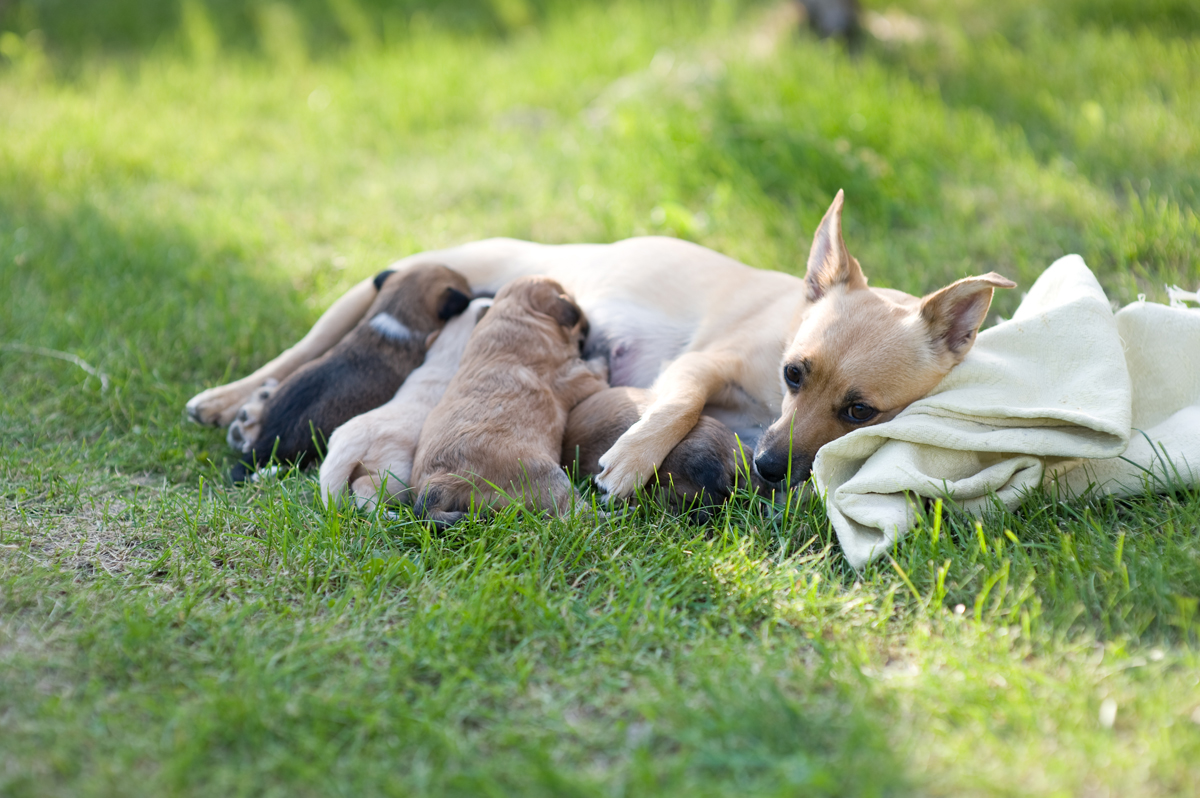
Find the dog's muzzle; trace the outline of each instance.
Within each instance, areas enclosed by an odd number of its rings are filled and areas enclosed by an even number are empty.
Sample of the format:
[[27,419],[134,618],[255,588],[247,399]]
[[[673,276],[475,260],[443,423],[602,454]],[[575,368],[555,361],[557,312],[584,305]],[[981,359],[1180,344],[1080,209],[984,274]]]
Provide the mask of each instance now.
[[797,484],[807,479],[811,471],[813,458],[802,452],[791,451],[790,459],[787,445],[779,447],[767,446],[756,449],[754,460],[755,467],[762,478],[773,483],[783,483],[786,479],[791,484]]
[[787,475],[788,463],[786,455],[780,456],[775,452],[768,451],[760,453],[756,453],[754,463],[760,475],[769,482],[778,483],[784,480]]

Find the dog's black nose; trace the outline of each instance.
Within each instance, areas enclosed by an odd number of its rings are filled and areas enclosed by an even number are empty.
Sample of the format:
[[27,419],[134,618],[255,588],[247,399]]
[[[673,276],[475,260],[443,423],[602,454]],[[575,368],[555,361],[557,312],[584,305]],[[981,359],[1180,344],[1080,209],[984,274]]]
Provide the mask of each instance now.
[[781,455],[769,450],[755,455],[754,464],[760,476],[767,481],[775,483],[783,481],[787,475],[788,462],[786,454]]

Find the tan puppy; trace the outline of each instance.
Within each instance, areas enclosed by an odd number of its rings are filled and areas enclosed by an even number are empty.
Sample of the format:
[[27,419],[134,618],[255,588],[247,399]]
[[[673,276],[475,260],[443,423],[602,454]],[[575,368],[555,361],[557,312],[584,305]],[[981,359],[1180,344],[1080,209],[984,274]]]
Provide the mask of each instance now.
[[[466,276],[475,294],[491,294],[522,275],[547,274],[568,289],[591,320],[586,356],[608,357],[611,384],[651,389],[653,401],[600,459],[598,485],[611,496],[626,497],[647,481],[703,414],[721,420],[748,446],[757,444],[756,462],[764,478],[803,480],[817,448],[845,431],[883,421],[923,395],[966,355],[987,312],[994,288],[1014,285],[996,274],[967,278],[921,299],[890,290],[869,288],[856,261],[848,255],[841,233],[843,195],[839,192],[815,233],[805,277],[749,267],[698,245],[671,238],[637,238],[605,245],[577,244],[550,246],[507,239],[491,239],[403,259],[393,266],[402,271],[436,259]],[[268,378],[280,379],[333,345],[362,318],[375,293],[366,280],[335,303],[298,344],[245,379],[200,393],[187,404],[189,416],[200,423],[225,424]]]
[[[648,494],[664,501],[675,510],[693,511],[697,521],[707,520],[707,510],[725,501],[736,486],[756,491],[767,487],[751,468],[752,453],[741,446],[734,433],[723,423],[709,416],[702,416],[691,431],[671,450],[654,476],[645,487]],[[648,390],[624,387],[617,387],[601,391],[584,400],[571,411],[564,436],[561,457],[562,464],[574,477],[598,475],[601,471],[600,458],[631,425],[635,424],[654,398]]]
[[493,306],[478,324],[468,344],[459,369],[441,401],[427,419],[419,441],[412,477],[417,490],[416,513],[442,527],[455,523],[473,506],[504,507],[513,498],[530,508],[561,515],[570,512],[578,498],[558,459],[569,411],[582,400],[606,387],[606,368],[601,361],[585,362],[579,355],[587,330],[587,318],[556,281],[536,275],[513,280],[496,295]]
[[342,496],[348,490],[360,509],[373,509],[382,489],[385,501],[411,504],[412,494],[409,486],[419,435],[428,415],[440,400],[458,369],[462,356],[475,325],[492,303],[488,297],[473,300],[461,315],[450,320],[429,349],[422,365],[415,369],[388,403],[351,419],[336,429],[329,440],[328,451],[320,470],[320,487],[323,502]]

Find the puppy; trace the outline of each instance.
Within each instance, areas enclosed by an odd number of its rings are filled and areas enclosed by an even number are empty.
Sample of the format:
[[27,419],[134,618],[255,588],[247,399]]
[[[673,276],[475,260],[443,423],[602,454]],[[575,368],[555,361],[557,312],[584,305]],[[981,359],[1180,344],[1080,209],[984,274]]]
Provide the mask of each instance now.
[[246,457],[231,470],[232,481],[242,482],[250,472],[273,454],[281,461],[303,465],[317,454],[317,444],[346,421],[391,399],[409,373],[423,361],[428,345],[449,319],[465,310],[470,301],[470,287],[463,276],[443,265],[425,264],[402,273],[382,272],[374,279],[379,293],[363,319],[331,350],[295,371],[264,399],[258,419],[244,418],[243,423],[230,428],[229,443]]
[[[663,501],[677,511],[688,511],[696,522],[705,523],[712,508],[724,502],[736,486],[759,491],[769,487],[750,467],[752,454],[742,447],[734,433],[722,421],[702,415],[690,432],[668,454],[654,476],[645,487],[650,495]],[[561,452],[561,462],[573,476],[594,476],[601,473],[600,458],[626,430],[638,421],[654,398],[648,390],[617,386],[594,394],[574,408],[569,415]]]
[[579,354],[588,329],[585,315],[558,282],[546,277],[532,276],[512,280],[497,294],[490,310],[478,324],[468,344],[459,369],[442,400],[427,418],[418,446],[412,477],[417,490],[416,513],[443,528],[457,522],[472,505],[502,507],[514,499],[528,508],[564,515],[579,497],[559,463],[562,438],[570,410],[582,400],[607,387],[607,369],[602,360],[584,361]]
[[411,503],[412,493],[409,486],[419,435],[427,417],[443,395],[458,369],[469,338],[478,321],[492,304],[491,298],[480,298],[473,301],[461,315],[450,320],[429,349],[422,365],[411,373],[392,399],[382,406],[351,419],[336,429],[329,440],[328,452],[320,468],[320,487],[323,501],[342,495],[348,489],[360,508],[373,509],[382,489],[386,490],[383,501]]

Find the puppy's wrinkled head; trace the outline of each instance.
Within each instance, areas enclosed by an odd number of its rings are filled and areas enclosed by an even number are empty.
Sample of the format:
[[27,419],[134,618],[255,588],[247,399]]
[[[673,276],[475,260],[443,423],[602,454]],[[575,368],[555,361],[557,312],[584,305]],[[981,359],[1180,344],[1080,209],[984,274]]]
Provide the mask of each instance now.
[[841,233],[842,195],[840,191],[816,232],[805,278],[809,304],[796,334],[786,349],[779,373],[783,389],[782,416],[766,431],[756,446],[755,463],[761,476],[774,483],[790,475],[792,483],[807,479],[818,450],[827,443],[854,430],[891,420],[911,403],[927,395],[968,354],[990,305],[994,288],[1010,288],[1016,284],[994,273],[962,279],[923,298],[870,290],[858,262],[848,254]]
[[[439,330],[447,320],[463,312],[470,303],[470,287],[465,277],[444,265],[438,264],[421,264],[402,271],[384,271],[374,278],[379,294],[366,317],[373,320],[378,314],[386,314],[410,329],[424,333]],[[385,318],[377,325],[382,327],[388,323]]]
[[493,307],[499,310],[506,305],[516,304],[525,310],[548,318],[559,328],[567,341],[577,350],[581,350],[589,328],[587,319],[581,308],[557,281],[545,276],[526,276],[510,282],[496,294]]

